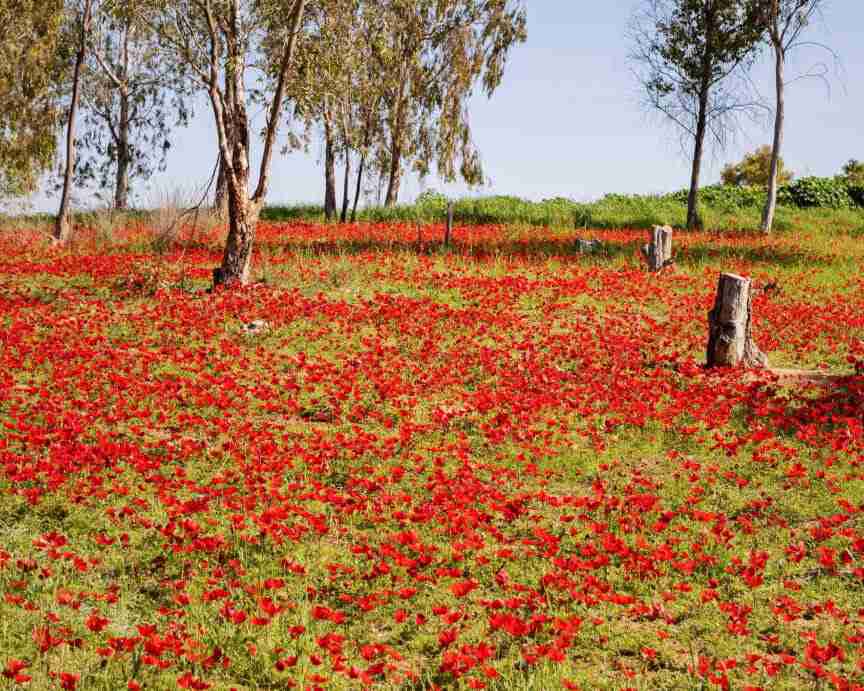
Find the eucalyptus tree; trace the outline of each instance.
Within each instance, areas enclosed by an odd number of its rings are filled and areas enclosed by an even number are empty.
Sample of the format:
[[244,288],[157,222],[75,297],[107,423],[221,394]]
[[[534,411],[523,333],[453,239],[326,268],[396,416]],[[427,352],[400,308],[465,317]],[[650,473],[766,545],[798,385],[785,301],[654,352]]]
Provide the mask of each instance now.
[[133,181],[145,181],[157,170],[164,170],[173,127],[185,125],[189,119],[189,84],[180,65],[160,52],[157,34],[135,14],[135,0],[107,0],[95,8],[91,33],[87,77],[82,87],[84,131],[80,138],[82,146],[90,154],[78,169],[78,177],[84,181],[95,180],[102,189],[112,188],[114,209],[127,209],[129,202],[130,189]]
[[[350,220],[354,223],[368,163],[377,143],[381,141],[385,131],[383,104],[386,91],[375,55],[386,35],[386,27],[381,20],[380,8],[374,3],[357,2],[357,8],[351,17],[353,34],[357,37],[354,42],[348,72],[345,106],[341,111],[342,139],[346,158],[341,222],[347,221],[349,204],[351,208]],[[358,163],[352,203],[349,199],[350,158],[353,151]]]
[[409,160],[420,175],[427,175],[434,163],[443,179],[452,181],[459,173],[470,184],[482,182],[482,170],[478,153],[472,144],[468,103],[478,83],[487,96],[491,96],[501,83],[508,58],[513,47],[526,39],[526,17],[524,4],[517,0],[386,0],[376,5],[387,36],[373,44],[373,57],[383,90],[384,123],[387,140],[381,161],[387,168],[387,191],[385,203],[390,207],[397,202],[405,162]]
[[[214,285],[247,284],[249,279],[256,226],[268,189],[276,140],[283,114],[287,82],[294,68],[294,55],[297,38],[305,18],[306,0],[141,0],[143,20],[157,33],[162,48],[183,64],[197,84],[208,96],[215,120],[221,163],[224,169],[228,204],[228,231],[221,266],[214,270]],[[254,191],[250,191],[250,163],[249,110],[257,95],[266,110],[266,120],[263,131],[263,150]],[[249,86],[256,70],[263,84],[254,91]]]
[[350,182],[352,159],[356,153],[360,161],[357,177],[358,190],[354,196],[355,215],[366,156],[375,134],[380,131],[378,107],[381,100],[378,75],[371,57],[371,47],[376,35],[381,33],[378,13],[374,12],[375,4],[356,0],[332,0],[328,3],[316,5],[310,13],[310,22],[303,37],[302,56],[298,62],[295,78],[289,85],[289,95],[294,104],[293,118],[304,124],[307,140],[311,132],[320,126],[324,144],[325,216],[331,220],[337,215],[336,164],[341,157],[344,168],[340,221],[346,222],[350,205]]
[[775,83],[776,103],[774,121],[774,135],[772,147],[767,199],[762,218],[762,231],[769,234],[773,228],[781,166],[781,155],[784,135],[785,109],[786,65],[788,53],[800,44],[801,36],[823,4],[823,0],[763,0],[764,21],[767,26],[767,36],[773,50],[775,61]]
[[69,241],[72,229],[70,202],[77,154],[75,130],[80,101],[82,74],[84,68],[92,22],[92,13],[94,0],[81,0],[72,3],[69,9],[71,30],[75,46],[71,80],[71,94],[66,122],[66,146],[61,197],[60,204],[54,227],[54,240],[60,244]]
[[380,136],[383,127],[380,115],[381,94],[377,87],[375,76],[367,71],[365,78],[358,90],[363,97],[355,101],[354,118],[354,144],[359,160],[350,219],[352,223],[356,221],[358,205],[363,186],[364,176],[367,171],[367,164],[375,142]]
[[62,0],[0,0],[0,198],[24,195],[34,190],[42,173],[50,167],[55,155],[57,126],[59,119],[58,87],[63,53],[62,34],[64,7]]
[[765,30],[762,14],[761,0],[645,0],[641,11],[634,20],[634,49],[632,55],[648,106],[673,123],[693,143],[691,179],[688,200],[687,224],[690,229],[698,226],[698,196],[706,138],[709,134],[717,146],[723,147],[734,124],[735,116],[757,106],[731,77],[742,75],[755,58]]

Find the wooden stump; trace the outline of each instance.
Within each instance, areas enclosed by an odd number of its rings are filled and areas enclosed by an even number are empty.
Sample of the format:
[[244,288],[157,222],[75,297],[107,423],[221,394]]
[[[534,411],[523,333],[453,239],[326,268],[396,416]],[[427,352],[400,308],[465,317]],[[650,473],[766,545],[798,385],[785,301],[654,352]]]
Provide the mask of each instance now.
[[585,254],[592,254],[599,251],[601,248],[601,241],[594,239],[589,240],[579,239],[578,238],[576,246],[578,252]]
[[670,226],[655,226],[653,230],[651,243],[643,246],[642,251],[648,263],[649,269],[653,272],[658,272],[673,262],[672,257],[672,235],[673,231]]
[[735,367],[741,365],[748,368],[764,368],[768,366],[768,359],[759,349],[752,339],[751,324],[751,304],[752,300],[751,287],[751,280],[737,275],[724,273],[720,275],[714,308],[709,313],[709,339],[707,349],[707,367]]
[[223,269],[221,267],[217,267],[212,270],[213,282],[213,287],[216,288],[224,285],[226,281],[225,281]]

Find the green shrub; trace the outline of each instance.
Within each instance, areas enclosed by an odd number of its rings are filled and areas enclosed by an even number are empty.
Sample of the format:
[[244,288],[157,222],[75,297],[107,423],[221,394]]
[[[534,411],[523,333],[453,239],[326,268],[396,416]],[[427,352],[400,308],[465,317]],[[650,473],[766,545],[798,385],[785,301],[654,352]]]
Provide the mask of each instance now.
[[781,189],[777,199],[780,203],[792,205],[801,208],[824,208],[841,209],[850,208],[855,205],[853,199],[850,195],[848,182],[843,178],[804,177],[797,180]]
[[298,204],[289,206],[268,206],[263,209],[261,215],[262,220],[278,222],[284,222],[301,220],[308,221],[324,221],[325,214],[323,205],[309,204]]
[[[864,186],[850,184],[846,178],[840,177],[834,178],[804,177],[778,189],[778,205],[800,208],[818,208],[843,209],[864,206]],[[760,208],[764,206],[766,199],[766,192],[763,188],[754,186],[744,187],[717,184],[700,189],[699,200],[700,206],[726,210]],[[685,189],[668,195],[668,198],[686,206],[689,191]]]
[[[678,228],[686,226],[687,189],[666,195],[637,195],[609,194],[595,202],[583,203],[560,197],[534,202],[516,197],[501,195],[454,200],[454,216],[458,225],[516,225],[561,228],[646,228],[668,224]],[[778,214],[774,227],[779,231],[796,227],[796,215],[803,209],[822,210],[835,217],[840,209],[859,219],[864,203],[864,187],[849,185],[844,178],[803,178],[780,188],[778,195]],[[758,230],[761,224],[761,214],[766,198],[766,192],[758,187],[713,185],[701,189],[699,198],[700,212],[704,227],[713,230]],[[444,223],[449,198],[437,191],[427,191],[419,196],[415,203],[390,207],[369,207],[359,211],[359,221],[383,223]],[[285,221],[299,219],[323,221],[323,207],[309,205],[286,208],[268,208],[262,215],[264,219]]]
[[[699,202],[701,206],[709,206],[729,210],[759,207],[764,206],[766,195],[765,190],[759,187],[749,186],[734,186],[717,184],[700,189]],[[668,196],[680,204],[687,204],[689,191],[685,189]]]
[[582,224],[597,228],[650,228],[655,225],[670,224],[678,227],[686,222],[686,207],[674,199],[657,195],[633,195],[609,194],[590,206],[590,224]]
[[842,170],[842,176],[846,178],[850,185],[857,187],[864,186],[864,162],[854,159],[850,159],[847,164],[845,164]]
[[[746,155],[742,161],[736,164],[730,164],[723,168],[721,176],[724,185],[731,186],[750,186],[767,188],[770,179],[772,156],[773,152],[771,146],[765,145]],[[788,184],[795,175],[787,169],[782,158],[779,158],[778,180],[781,185]]]
[[854,205],[858,207],[864,208],[864,184],[850,184],[847,189],[850,197]]

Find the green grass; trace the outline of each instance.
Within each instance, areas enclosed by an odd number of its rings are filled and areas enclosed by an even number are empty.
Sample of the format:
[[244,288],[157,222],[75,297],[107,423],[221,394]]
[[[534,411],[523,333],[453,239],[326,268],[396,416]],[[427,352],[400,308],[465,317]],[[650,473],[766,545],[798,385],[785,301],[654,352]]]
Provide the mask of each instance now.
[[[362,644],[383,644],[400,657],[380,656],[394,667],[373,686],[388,691],[467,690],[469,676],[498,691],[552,691],[568,679],[585,689],[716,689],[693,672],[701,656],[736,661],[731,687],[827,691],[831,686],[796,663],[770,675],[746,672],[749,654],[773,660],[788,649],[804,660],[805,635],[841,646],[846,657],[828,668],[860,684],[860,644],[853,643],[864,602],[860,579],[820,568],[815,549],[826,546],[851,554],[863,528],[858,514],[826,537],[811,531],[840,514],[839,500],[864,503],[858,443],[852,435],[858,418],[825,392],[749,384],[735,373],[711,379],[683,367],[703,357],[706,313],[719,270],[743,271],[780,289],[757,297],[757,338],[777,364],[852,370],[845,358],[863,338],[861,213],[783,210],[788,225],[769,240],[747,232],[675,234],[676,267],[659,275],[647,275],[637,256],[646,233],[615,230],[678,219],[681,208],[662,201],[609,199],[592,206],[591,227],[577,230],[564,202],[533,205],[502,199],[463,205],[465,218],[516,220],[478,240],[463,228],[450,249],[415,243],[413,227],[374,237],[374,227],[321,226],[308,238],[262,223],[254,271],[268,282],[236,292],[205,293],[221,241],[152,255],[144,238],[57,251],[41,241],[18,247],[12,232],[0,234],[7,258],[0,285],[0,440],[0,591],[0,670],[11,657],[27,660],[32,689],[57,689],[61,670],[82,675],[78,690],[118,691],[133,677],[155,690],[176,688],[181,672],[206,679],[214,691],[276,689],[323,671],[335,691],[354,691],[362,685],[334,672],[318,640],[329,633],[344,635],[347,663],[365,669]],[[517,638],[487,625],[490,613],[581,620],[563,661],[525,663],[525,648],[554,640],[553,629]],[[479,667],[458,679],[443,670],[441,606],[459,614],[459,640],[449,649],[490,644],[496,678],[485,678]],[[142,661],[142,640],[133,652],[104,657],[96,651],[117,637],[136,637],[144,624],[180,642],[163,653],[168,670]],[[645,574],[635,574],[618,553],[591,571],[556,561],[602,554],[605,540],[619,540],[644,556]],[[257,615],[264,595],[286,607],[267,624],[233,623],[219,612],[224,603]],[[746,635],[728,631],[729,617],[701,595],[711,588],[723,602],[753,607]],[[751,590],[737,573],[755,549],[769,553],[764,583]],[[682,555],[711,557],[689,576],[651,553],[669,543]],[[716,212],[712,232],[755,221],[753,211]],[[789,595],[806,609],[790,624],[774,611],[779,598]],[[48,625],[68,642],[41,653],[33,633]],[[605,242],[602,253],[580,256],[574,241],[596,233]],[[57,554],[33,544],[52,531],[70,541]],[[344,623],[313,618],[316,604],[346,612]],[[785,550],[802,540],[810,552],[801,564],[788,561]],[[242,324],[263,317],[273,328],[259,335],[243,334]],[[467,597],[456,597],[450,585],[469,577],[479,584]],[[104,632],[90,631],[84,623],[95,610],[110,620]],[[685,404],[672,420],[657,414],[681,393]],[[651,510],[633,510],[633,502],[650,493],[658,498]],[[777,448],[746,436],[761,425]],[[555,537],[559,551],[546,554],[537,535]],[[695,520],[693,510],[721,514],[724,522]],[[204,662],[217,649],[231,660],[226,666]],[[791,462],[801,462],[806,477],[790,482]],[[297,654],[297,666],[279,671],[276,660]],[[414,531],[423,550],[393,538]],[[194,541],[198,533],[221,540],[214,548]],[[393,593],[410,584],[418,591],[406,600]],[[611,592],[634,600],[628,605],[603,599]],[[219,587],[231,594],[215,601],[205,596]],[[28,501],[25,489],[42,489],[40,501]],[[89,561],[82,571],[63,550]],[[558,587],[550,576],[571,578],[574,584]],[[741,445],[727,455],[717,440]],[[371,610],[357,601],[381,596]],[[425,553],[432,563],[406,564]],[[285,585],[261,590],[271,577]],[[0,676],[0,690],[17,688]],[[668,527],[654,527],[669,511]]]
[[[464,225],[516,225],[537,227],[614,229],[627,228],[648,229],[655,225],[669,225],[682,229],[686,224],[686,206],[671,196],[609,195],[595,202],[581,203],[562,198],[535,202],[507,196],[493,196],[454,200],[454,221]],[[779,206],[774,229],[782,234],[803,225],[814,230],[857,235],[864,234],[864,209],[799,209],[795,207]],[[358,221],[376,223],[443,223],[446,218],[446,200],[439,196],[428,196],[413,204],[403,204],[390,208],[375,206],[359,210]],[[715,206],[703,205],[700,212],[703,227],[715,231],[758,231],[761,224],[761,209],[753,206]],[[293,206],[275,206],[266,208],[262,214],[264,220],[279,222],[305,221],[324,222],[324,207],[306,204]]]
[[[610,229],[627,228],[647,229],[655,225],[669,225],[682,229],[686,224],[686,205],[682,202],[680,193],[669,195],[608,195],[596,201],[582,203],[563,198],[557,198],[535,202],[511,196],[495,195],[454,200],[454,222],[464,225],[516,225],[533,227]],[[777,211],[775,226],[777,232],[787,232],[803,225],[814,230],[864,236],[864,209],[804,209],[780,205]],[[397,205],[393,207],[372,206],[358,210],[358,221],[370,223],[443,223],[447,213],[447,198],[433,193],[421,196],[415,203]],[[758,231],[761,221],[761,207],[754,205],[718,204],[702,204],[700,212],[703,227],[715,231]],[[154,213],[144,209],[108,214],[112,217],[106,221],[106,212],[92,211],[77,214],[75,220],[78,225],[91,227],[118,228],[133,224],[147,225]],[[274,222],[324,222],[324,207],[315,203],[265,207],[262,220]],[[7,229],[13,226],[49,228],[53,220],[51,215],[42,213],[8,219],[0,218],[0,224]]]

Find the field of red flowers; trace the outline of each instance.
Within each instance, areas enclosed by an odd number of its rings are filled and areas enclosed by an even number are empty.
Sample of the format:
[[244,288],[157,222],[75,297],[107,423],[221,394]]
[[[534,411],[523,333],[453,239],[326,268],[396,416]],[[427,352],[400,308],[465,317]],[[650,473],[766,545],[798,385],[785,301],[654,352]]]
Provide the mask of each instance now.
[[[638,261],[643,231],[599,232],[603,250],[587,257],[575,251],[576,232],[459,227],[452,248],[439,246],[440,229],[404,226],[320,226],[296,224],[261,227],[256,267],[262,282],[239,291],[205,291],[218,255],[218,237],[156,253],[140,228],[106,239],[84,234],[68,249],[51,248],[37,233],[0,233],[0,689],[584,689],[864,689],[864,245],[849,236],[798,231],[771,238],[679,233],[677,266],[650,276]],[[837,376],[829,381],[789,381],[768,373],[706,372],[701,367],[717,274],[727,270],[754,276],[756,341],[778,367],[823,368]]]

